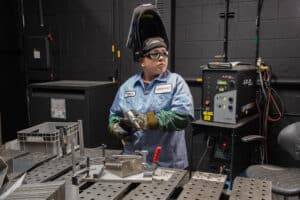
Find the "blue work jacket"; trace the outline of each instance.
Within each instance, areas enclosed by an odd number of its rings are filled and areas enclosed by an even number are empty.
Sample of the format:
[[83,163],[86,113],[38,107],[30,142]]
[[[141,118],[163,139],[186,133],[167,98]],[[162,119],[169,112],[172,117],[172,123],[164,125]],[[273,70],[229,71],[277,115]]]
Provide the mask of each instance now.
[[[142,73],[137,74],[128,79],[119,89],[110,110],[110,116],[118,116],[123,117],[123,113],[131,110],[143,113],[152,112],[156,113],[161,110],[172,111],[189,115],[194,119],[194,112],[192,96],[188,86],[184,80],[180,75],[166,71],[150,82],[149,86],[145,86],[142,77]],[[124,145],[124,152],[128,154],[141,150],[148,150],[149,154],[148,153],[147,161],[151,164],[155,149],[158,145],[162,147],[158,165],[164,167],[178,168],[183,169],[188,166],[188,162],[184,130],[176,131],[162,131],[158,129],[153,130],[134,131]]]

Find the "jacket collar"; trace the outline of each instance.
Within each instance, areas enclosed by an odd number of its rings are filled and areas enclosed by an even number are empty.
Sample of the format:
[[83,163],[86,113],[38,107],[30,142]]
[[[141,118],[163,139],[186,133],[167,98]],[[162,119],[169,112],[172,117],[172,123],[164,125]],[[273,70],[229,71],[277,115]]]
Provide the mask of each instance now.
[[[150,82],[166,82],[167,80],[167,78],[170,73],[170,72],[171,71],[167,70],[161,74],[153,80]],[[139,84],[143,85],[143,81],[142,76],[143,72],[138,73],[135,77],[134,81],[134,85],[136,85],[137,83],[141,83]]]

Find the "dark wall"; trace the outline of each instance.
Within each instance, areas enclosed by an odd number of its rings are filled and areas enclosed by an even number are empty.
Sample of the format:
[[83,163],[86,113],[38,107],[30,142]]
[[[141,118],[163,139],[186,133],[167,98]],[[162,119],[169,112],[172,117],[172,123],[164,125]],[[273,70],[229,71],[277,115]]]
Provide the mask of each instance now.
[[16,132],[26,127],[25,81],[25,74],[21,66],[22,57],[21,56],[21,48],[22,44],[20,34],[19,7],[17,0],[2,0],[0,3],[0,23],[2,28],[0,30],[0,60],[1,64],[0,71],[0,88],[1,90],[0,107],[3,141],[7,141],[16,138]]
[[[260,55],[265,62],[272,66],[273,76],[273,80],[278,81],[273,86],[281,96],[284,102],[285,116],[279,123],[269,123],[270,161],[274,163],[287,165],[289,164],[300,165],[296,163],[278,147],[276,139],[279,131],[285,126],[299,119],[300,109],[299,111],[300,95],[299,87],[300,77],[300,13],[299,9],[300,5],[300,1],[296,0],[289,0],[285,1],[277,0],[265,0],[262,10],[261,32],[260,43]],[[200,1],[186,0],[184,1],[176,1],[176,43],[175,71],[186,77],[197,77],[200,73],[200,66],[216,60],[215,55],[223,54],[224,20],[219,17],[219,13],[224,12],[225,8],[225,0],[204,0]],[[229,19],[229,40],[228,55],[229,61],[242,61],[255,64],[255,32],[256,26],[255,22],[257,11],[257,0],[230,0],[230,11],[235,13],[235,17]],[[192,84],[191,87],[193,94],[196,108],[201,106],[201,84]],[[199,156],[199,149],[193,152]],[[206,145],[199,143],[194,146]]]
[[[222,54],[223,50],[224,20],[219,17],[219,13],[224,12],[225,8],[225,0],[214,0],[188,1],[176,1],[176,71],[186,76],[193,76],[199,67],[201,65],[214,60],[214,56]],[[300,2],[297,0],[282,1],[278,0],[265,0],[262,10],[261,35],[260,48],[261,55],[264,61],[272,64],[274,75],[279,77],[300,78],[300,70],[298,67],[300,63],[300,54],[298,53],[300,48],[300,14],[299,10]],[[235,12],[235,17],[229,20],[229,49],[228,56],[230,61],[247,61],[254,64],[255,52],[255,24],[257,5],[258,0],[230,0],[230,11]]]
[[[88,1],[80,0],[59,0],[45,1],[34,0],[32,1],[24,1],[25,29],[24,34],[26,38],[34,36],[41,36],[50,34],[53,38],[50,48],[52,57],[51,69],[47,70],[30,70],[30,62],[27,63],[27,68],[34,76],[28,78],[34,80],[36,76],[44,77],[44,80],[51,80],[51,70],[55,79],[96,80],[111,80],[112,76],[119,76],[120,83],[125,80],[139,69],[137,65],[133,63],[131,53],[125,46],[130,22],[133,9],[137,6],[144,3],[150,3],[155,4],[155,0],[133,0],[129,1],[115,0]],[[170,4],[170,0],[158,1],[157,6],[161,13],[166,26],[170,26],[170,17],[169,12]],[[122,57],[118,58],[117,52],[119,49]],[[115,53],[112,53],[112,45],[115,45]],[[32,56],[32,52],[28,52],[27,56]],[[167,28],[169,33],[171,28]]]
[[[26,26],[25,29],[25,37],[52,34],[53,40],[49,43],[52,44],[51,50],[53,58],[51,67],[54,72],[54,79],[92,80],[108,80],[113,75],[114,71],[111,48],[114,39],[113,30],[113,3],[116,1],[106,0],[98,1],[66,0],[40,1],[37,0],[33,1],[24,1],[24,9]],[[27,63],[27,68],[30,68],[30,63]],[[39,2],[42,2],[40,6]]]

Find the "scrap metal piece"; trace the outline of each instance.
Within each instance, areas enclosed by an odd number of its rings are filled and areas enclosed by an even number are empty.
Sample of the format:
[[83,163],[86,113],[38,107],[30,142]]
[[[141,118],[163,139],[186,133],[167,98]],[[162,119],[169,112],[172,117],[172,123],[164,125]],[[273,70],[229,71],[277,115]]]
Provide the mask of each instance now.
[[219,200],[221,196],[222,192],[226,179],[226,175],[209,173],[201,172],[196,172],[188,183],[184,186],[183,190],[178,198],[178,200],[183,200],[187,199],[192,200]]
[[165,169],[169,171],[174,169],[174,172],[172,176],[168,180],[168,181],[161,180],[157,180],[153,179],[154,180],[150,183],[143,183],[141,184],[124,197],[123,200],[128,200],[153,199],[157,199],[162,200],[169,199],[172,194],[177,187],[181,183],[187,172],[186,170],[175,169],[157,168],[163,170]]
[[126,183],[106,182],[98,182],[92,185],[81,193],[80,192],[79,198],[80,200],[84,200],[99,199],[112,200],[121,199],[128,190],[130,185],[130,183]]
[[72,177],[72,181],[73,185],[78,185],[83,182],[94,182],[98,181],[100,177],[104,170],[104,166],[102,165],[92,165],[76,172],[75,173]]
[[4,144],[2,147],[1,145],[0,151],[0,155],[7,164],[8,166],[8,173],[12,173],[13,171],[13,159],[23,156],[29,153],[29,152],[17,150],[11,149],[5,149]]
[[78,132],[79,136],[80,152],[80,156],[85,156],[84,141],[83,133],[83,129],[82,120],[78,120],[79,134]]
[[0,155],[4,160],[6,162],[9,160],[22,156],[28,154],[28,152],[24,151],[9,149],[4,149],[3,146],[0,149]]
[[5,199],[10,200],[30,200],[34,199],[43,200],[50,200],[48,199],[55,200],[65,200],[65,183],[63,182],[51,182],[47,183],[29,184],[27,184],[23,185],[17,189]]
[[[105,164],[103,163],[105,159],[101,155],[100,157],[98,156],[102,154],[102,147],[99,147],[95,148],[85,148],[85,155],[89,157],[90,157],[90,162],[91,166],[94,165],[101,165]],[[70,171],[60,176],[53,180],[58,181],[65,180],[67,184],[71,184],[72,180],[71,180],[73,175],[72,171]],[[110,149],[106,150],[106,152],[107,155],[112,155],[116,154],[121,153],[121,150],[115,150]],[[78,153],[77,151],[76,153]]]
[[105,168],[111,173],[123,178],[129,176],[141,173],[143,169],[143,160],[142,156],[136,155],[111,155],[113,156],[107,158],[105,164]]
[[236,177],[234,181],[233,188],[230,196],[230,200],[250,200],[248,199],[255,200],[271,200],[272,198],[272,190],[271,192],[272,185],[271,181],[261,180],[257,179],[240,177]]
[[7,195],[8,196],[21,186],[25,178],[25,174],[23,174],[19,179],[14,182],[9,182],[11,183],[6,185],[9,187],[5,187],[0,196],[0,200],[2,200],[7,199]]
[[4,158],[0,157],[0,189],[3,184],[7,174],[8,168],[7,164],[6,163],[3,159]]

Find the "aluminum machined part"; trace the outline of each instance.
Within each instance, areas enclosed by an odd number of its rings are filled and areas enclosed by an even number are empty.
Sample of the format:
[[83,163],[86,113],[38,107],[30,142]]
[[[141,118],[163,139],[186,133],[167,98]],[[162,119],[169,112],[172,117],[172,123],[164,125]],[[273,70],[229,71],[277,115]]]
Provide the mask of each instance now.
[[105,168],[111,173],[123,178],[129,176],[141,173],[143,170],[143,160],[142,156],[138,155],[112,155],[105,160]]
[[[85,148],[85,156],[89,156],[90,158],[97,157],[103,157],[102,154],[103,147],[101,146],[94,148]],[[123,150],[107,149],[105,151],[106,157],[108,157],[114,155],[120,154],[122,151]]]
[[109,156],[116,155],[117,155],[121,153],[123,151],[119,150],[109,149],[105,149],[105,156],[104,158],[103,155],[103,146],[99,146],[101,147],[91,148],[85,148],[85,156],[91,157],[90,158],[90,162],[92,165],[103,164],[105,157],[111,157]]
[[[169,199],[172,194],[181,182],[187,173],[188,172],[184,170],[174,169],[165,169],[169,171],[171,170],[175,170],[172,176],[166,181],[162,180],[155,180],[155,179],[150,183],[142,183],[122,199],[127,200],[139,200],[143,199],[156,200],[160,200]],[[159,168],[163,170],[165,168]]]
[[208,173],[200,172],[196,172],[190,180],[185,186],[184,184],[183,190],[180,195],[179,194],[178,200],[187,200],[185,199],[192,200],[219,200],[221,196],[226,179],[226,175]]
[[97,182],[92,185],[81,193],[79,194],[80,200],[102,199],[109,200],[121,199],[124,195],[125,192],[129,189],[130,183],[126,183],[108,182]]
[[233,188],[229,200],[250,200],[248,199],[255,200],[271,200],[272,198],[272,185],[271,181],[261,180],[257,179],[240,177],[236,177],[234,181]]

